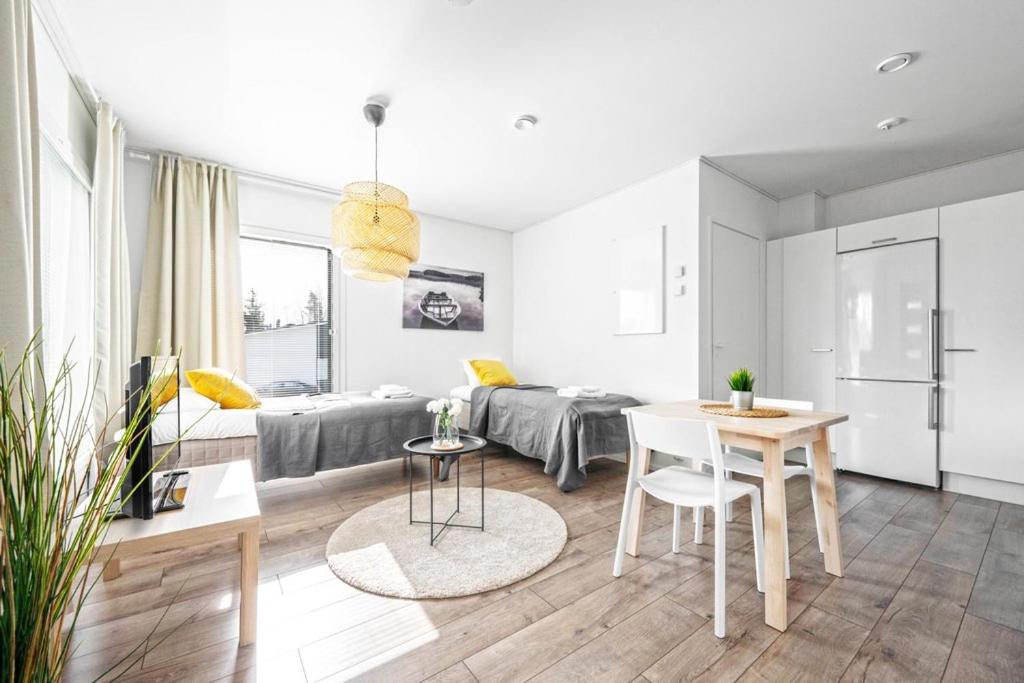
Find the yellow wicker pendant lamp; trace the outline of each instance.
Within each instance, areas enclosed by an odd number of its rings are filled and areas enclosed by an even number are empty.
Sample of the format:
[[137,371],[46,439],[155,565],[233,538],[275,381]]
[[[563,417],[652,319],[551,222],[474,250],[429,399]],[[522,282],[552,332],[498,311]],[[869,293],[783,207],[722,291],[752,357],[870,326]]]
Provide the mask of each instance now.
[[341,200],[334,208],[332,214],[332,249],[339,255],[343,272],[355,278],[377,281],[388,281],[407,278],[411,264],[419,259],[420,227],[418,217],[408,209],[408,197],[397,188],[378,182],[377,175],[377,131],[384,119],[385,106],[371,101],[363,109],[365,117],[374,127],[374,180],[353,182],[344,187]]

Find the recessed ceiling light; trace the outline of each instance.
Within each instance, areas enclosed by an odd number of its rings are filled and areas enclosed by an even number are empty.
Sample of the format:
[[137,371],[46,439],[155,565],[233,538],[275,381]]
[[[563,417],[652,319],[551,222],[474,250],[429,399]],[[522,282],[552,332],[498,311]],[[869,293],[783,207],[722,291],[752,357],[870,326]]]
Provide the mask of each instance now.
[[888,57],[876,66],[876,71],[881,74],[893,73],[902,69],[909,65],[913,59],[912,53],[901,53]]
[[887,131],[906,122],[902,117],[894,117],[892,118],[888,118],[879,122],[876,126],[880,131]]
[[467,6],[473,2],[473,0],[448,0],[450,5],[458,7],[462,7]]
[[514,127],[518,130],[524,131],[532,129],[537,123],[537,117],[530,115],[522,115],[515,120]]

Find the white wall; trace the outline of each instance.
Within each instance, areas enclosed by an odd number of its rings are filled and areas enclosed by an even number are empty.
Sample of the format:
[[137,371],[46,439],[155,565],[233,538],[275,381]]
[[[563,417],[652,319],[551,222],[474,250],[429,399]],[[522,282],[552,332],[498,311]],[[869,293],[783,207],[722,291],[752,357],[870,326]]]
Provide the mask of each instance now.
[[[512,358],[512,233],[463,223],[421,213],[421,263],[485,272],[485,303],[484,332],[402,329],[402,283],[372,283],[340,278],[341,334],[337,335],[344,389],[365,391],[384,383],[402,383],[421,393],[446,396],[452,387],[464,383],[459,361],[470,356]],[[239,182],[240,223],[252,234],[292,241],[328,245],[330,237],[330,212],[337,199],[322,193],[302,191],[241,178]],[[126,164],[126,212],[132,268],[133,310],[136,306],[146,241],[152,163],[130,158]]]
[[[699,216],[701,253],[700,284],[700,373],[699,394],[704,397],[712,395],[712,382],[725,380],[712,377],[712,298],[714,294],[711,284],[712,261],[711,252],[711,225],[717,223],[761,240],[761,274],[766,272],[764,243],[778,232],[779,210],[778,201],[725,173],[701,159],[699,181]],[[752,333],[758,336],[760,347],[759,368],[767,368],[765,339],[766,329],[765,311],[767,294],[762,286],[760,307],[761,317]]]
[[827,211],[826,198],[815,192],[811,192],[778,201],[778,224],[776,230],[767,237],[773,239],[790,236],[825,228],[827,220]]
[[911,176],[901,179],[831,196],[827,200],[827,227],[834,227],[1011,192],[1024,190],[1024,150],[1011,152]]
[[[698,210],[699,164],[696,160],[605,196],[514,234],[514,373],[521,382],[559,385],[595,383],[615,392],[633,395],[642,401],[676,400],[696,396],[698,387],[699,247]],[[678,279],[667,273],[664,334],[616,336],[611,279],[613,236],[637,225],[666,225],[666,266],[670,271],[685,264],[688,276]],[[673,296],[672,289],[685,282],[689,291],[683,296]]]

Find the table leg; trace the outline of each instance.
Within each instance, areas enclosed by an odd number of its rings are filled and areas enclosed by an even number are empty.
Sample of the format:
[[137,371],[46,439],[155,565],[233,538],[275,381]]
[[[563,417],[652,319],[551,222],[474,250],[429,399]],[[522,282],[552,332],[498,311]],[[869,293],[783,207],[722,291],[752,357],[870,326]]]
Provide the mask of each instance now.
[[[635,557],[639,555],[639,547],[642,530],[645,507],[645,491],[638,487],[634,494],[632,507],[629,513],[626,542],[626,553]],[[642,477],[648,473],[650,465],[651,453],[650,449],[640,447],[637,456],[637,476]]]
[[813,445],[814,471],[821,530],[823,535],[822,542],[825,560],[825,568],[828,573],[839,577],[843,576],[842,554],[834,473],[831,460],[828,429],[820,429]]
[[482,449],[478,454],[480,462],[481,476],[481,531],[485,530],[484,529],[484,463],[485,459]]
[[242,533],[241,568],[241,581],[239,639],[239,644],[244,646],[255,642],[257,629],[257,599],[259,563],[259,526],[255,524],[252,529]]
[[409,522],[411,526],[413,523],[413,493],[412,464],[412,456],[411,452],[408,456],[408,462],[407,469],[408,473],[409,495]]
[[766,438],[763,442],[764,474],[764,503],[765,571],[765,624],[784,632],[787,627],[787,588],[785,572],[786,532],[785,518],[786,512],[785,484],[783,474],[784,454],[779,441]]
[[102,577],[104,581],[109,581],[117,578],[121,575],[120,566],[120,559],[114,558],[110,558],[102,569]]
[[[430,476],[430,496],[429,494],[430,502],[430,524],[429,528],[430,538],[430,545],[434,546],[434,535],[433,531],[434,523],[434,489],[433,484],[434,480],[434,476]],[[432,468],[436,470],[437,458],[431,455]]]

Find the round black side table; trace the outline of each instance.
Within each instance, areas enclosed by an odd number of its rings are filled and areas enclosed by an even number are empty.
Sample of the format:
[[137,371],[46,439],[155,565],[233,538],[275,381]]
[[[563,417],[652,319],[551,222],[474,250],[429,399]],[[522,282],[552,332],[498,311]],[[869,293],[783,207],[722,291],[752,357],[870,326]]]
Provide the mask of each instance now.
[[[484,530],[484,458],[482,452],[488,443],[485,439],[473,436],[464,435],[460,437],[462,447],[455,450],[436,450],[432,448],[433,436],[416,437],[406,442],[403,446],[408,458],[409,498],[409,524],[430,524],[430,541],[431,547],[448,527],[457,527]],[[481,507],[479,525],[469,525],[450,522],[460,510],[461,490],[461,455],[481,451],[480,462],[481,477],[480,484]],[[433,461],[435,459],[454,458],[456,462],[456,508],[443,522],[435,521],[434,508]],[[427,471],[430,484],[430,520],[417,520],[413,518],[413,477],[412,458],[417,455],[426,457],[431,461]],[[440,530],[435,534],[433,529],[440,525]]]

